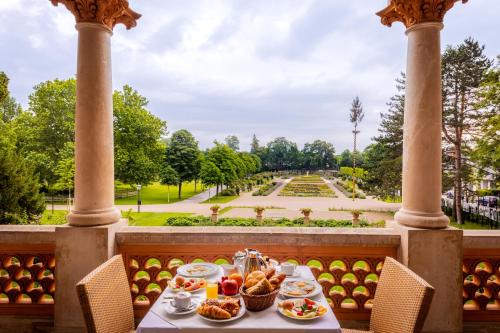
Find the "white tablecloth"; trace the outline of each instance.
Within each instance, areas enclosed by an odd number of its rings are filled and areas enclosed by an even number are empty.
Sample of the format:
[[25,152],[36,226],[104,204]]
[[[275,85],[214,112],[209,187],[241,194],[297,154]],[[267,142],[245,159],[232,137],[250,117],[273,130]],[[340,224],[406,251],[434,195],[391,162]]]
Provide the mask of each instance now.
[[[274,305],[267,309],[259,312],[255,312],[247,311],[241,319],[225,323],[215,323],[209,322],[201,318],[198,314],[194,313],[183,316],[174,316],[167,314],[163,307],[164,296],[169,295],[166,289],[145,316],[137,328],[137,333],[196,333],[200,332],[204,333],[221,332],[227,333],[234,332],[253,332],[257,331],[279,333],[293,332],[316,333],[341,333],[340,325],[337,320],[322,293],[312,299],[319,301],[328,309],[328,313],[321,318],[310,321],[299,321],[287,318],[278,313],[277,308],[277,300]],[[311,280],[315,278],[307,266],[299,266],[298,269],[302,278]],[[204,297],[204,292],[198,293]],[[219,277],[223,274],[220,272]]]

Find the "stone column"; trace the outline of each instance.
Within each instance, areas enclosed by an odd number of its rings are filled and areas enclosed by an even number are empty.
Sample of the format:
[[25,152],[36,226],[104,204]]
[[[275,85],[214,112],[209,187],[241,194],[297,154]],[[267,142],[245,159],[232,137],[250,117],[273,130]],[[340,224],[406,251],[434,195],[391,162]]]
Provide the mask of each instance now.
[[441,211],[441,196],[442,192],[441,179],[442,168],[441,143],[442,104],[441,85],[440,30],[444,27],[441,22],[426,22],[410,26],[407,30],[408,44],[405,99],[403,149],[402,208],[395,214],[395,220],[402,225],[424,228],[445,228],[449,222],[449,218]]
[[77,95],[75,121],[75,195],[74,208],[68,216],[69,224],[73,226],[94,226],[110,224],[119,221],[120,213],[114,206],[114,177],[112,85],[110,39],[113,27],[118,23],[122,23],[129,29],[136,25],[136,20],[141,16],[129,9],[127,0],[50,0],[55,5],[62,3],[72,12],[76,19],[78,35],[77,82]]
[[75,122],[75,197],[74,206],[68,217],[69,224],[73,226],[93,226],[109,224],[117,222],[120,217],[120,211],[114,207],[114,170],[113,125],[112,84],[110,38],[113,30],[102,24],[83,22],[76,25],[78,32],[77,81],[77,92]]
[[55,5],[62,3],[75,16],[78,34],[77,83],[77,95],[75,121],[75,197],[74,208],[68,216],[69,225],[56,227],[56,273],[55,332],[85,332],[85,323],[75,290],[76,283],[92,270],[115,254],[115,233],[126,226],[126,222],[117,223],[120,219],[120,213],[114,206],[114,167],[112,85],[110,38],[115,24],[122,22],[128,29],[136,25],[136,20],[141,16],[129,9],[127,0],[50,0]]
[[407,28],[408,44],[404,119],[403,164],[403,207],[395,214],[396,228],[401,234],[400,258],[403,263],[430,283],[436,290],[431,307],[423,328],[423,332],[462,332],[462,300],[462,231],[448,226],[449,220],[441,210],[441,125],[442,119],[440,37],[440,31],[443,27],[442,21],[445,14],[457,0],[389,0],[387,7],[376,14],[381,17],[382,23],[389,26],[396,21],[402,22]]

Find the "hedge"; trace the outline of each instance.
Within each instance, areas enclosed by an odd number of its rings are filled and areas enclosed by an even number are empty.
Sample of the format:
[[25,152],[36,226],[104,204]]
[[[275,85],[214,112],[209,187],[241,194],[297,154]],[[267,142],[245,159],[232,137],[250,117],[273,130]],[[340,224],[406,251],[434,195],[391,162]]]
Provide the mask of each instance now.
[[[202,216],[191,216],[189,217],[173,217],[167,218],[165,225],[170,226],[239,226],[253,227],[264,226],[308,227],[353,227],[351,220],[317,219],[312,219],[308,224],[304,224],[304,219],[302,218],[291,219],[285,218],[274,219],[266,218],[262,223],[258,223],[255,218],[220,218],[217,223],[212,223],[210,217]],[[359,227],[385,227],[385,221],[380,221],[370,224],[368,222],[361,220]]]

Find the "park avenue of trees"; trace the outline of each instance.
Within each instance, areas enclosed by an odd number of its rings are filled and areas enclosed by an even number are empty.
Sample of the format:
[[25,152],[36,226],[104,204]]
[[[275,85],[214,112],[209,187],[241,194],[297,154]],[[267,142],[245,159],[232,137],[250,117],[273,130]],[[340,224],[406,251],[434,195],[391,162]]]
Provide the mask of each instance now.
[[[195,138],[186,128],[167,135],[167,123],[147,110],[148,100],[128,85],[113,93],[115,152],[115,175],[117,182],[133,187],[137,184],[147,185],[155,182],[178,187],[180,197],[183,183],[190,182],[216,187],[218,192],[223,186],[236,192],[245,187],[250,176],[261,171],[301,171],[334,170],[355,165],[361,170],[350,174],[359,178],[358,185],[366,192],[384,199],[397,198],[401,185],[405,77],[403,72],[396,80],[396,93],[387,104],[387,111],[381,114],[379,133],[363,151],[344,151],[337,155],[332,143],[319,139],[306,144],[300,149],[297,144],[282,136],[262,144],[254,134],[250,152],[240,151],[238,137],[228,135],[223,143],[215,141],[212,148],[201,151]],[[13,223],[32,223],[45,210],[44,195],[72,192],[74,171],[74,137],[75,79],[45,81],[36,85],[29,97],[28,107],[24,110],[10,94],[8,89],[9,77],[0,70],[0,224]],[[454,189],[456,201],[455,219],[461,223],[460,208],[463,189],[487,170],[500,170],[500,55],[496,62],[483,55],[484,46],[470,38],[456,46],[448,46],[442,57],[443,96],[443,190]],[[360,134],[362,115],[356,119],[351,118],[354,128],[354,138]],[[362,110],[361,100],[355,99],[352,109]],[[350,111],[347,106],[344,117],[348,120]]]

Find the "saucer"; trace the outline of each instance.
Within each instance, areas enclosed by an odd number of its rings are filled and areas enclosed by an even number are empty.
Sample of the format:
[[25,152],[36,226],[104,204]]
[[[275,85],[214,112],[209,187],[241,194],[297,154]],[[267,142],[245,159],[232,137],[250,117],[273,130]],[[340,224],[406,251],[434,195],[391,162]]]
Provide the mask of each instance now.
[[289,275],[281,271],[281,267],[278,271],[280,273],[284,273],[286,276],[286,278],[296,278],[300,277],[300,271],[297,269],[295,269],[293,274]]
[[182,315],[189,314],[195,312],[198,306],[199,302],[192,300],[191,299],[191,303],[189,307],[185,309],[180,309],[174,306],[173,300],[170,301],[165,303],[165,304],[164,308],[167,313],[173,315]]

